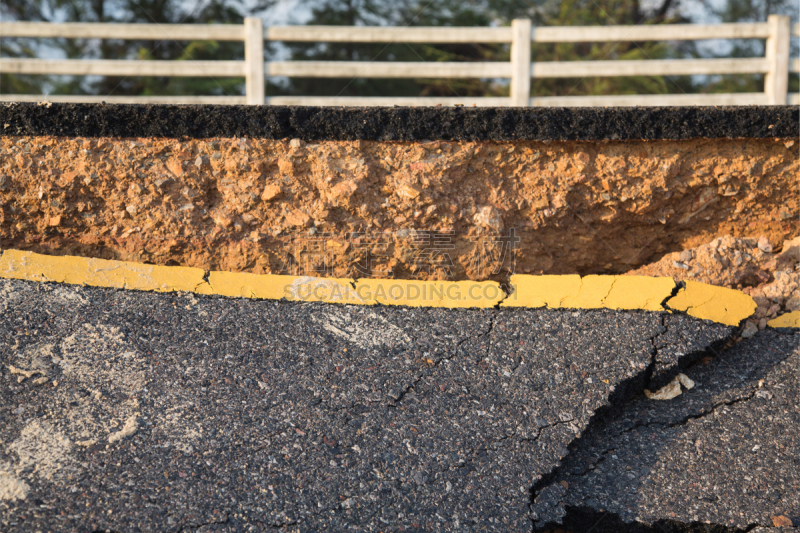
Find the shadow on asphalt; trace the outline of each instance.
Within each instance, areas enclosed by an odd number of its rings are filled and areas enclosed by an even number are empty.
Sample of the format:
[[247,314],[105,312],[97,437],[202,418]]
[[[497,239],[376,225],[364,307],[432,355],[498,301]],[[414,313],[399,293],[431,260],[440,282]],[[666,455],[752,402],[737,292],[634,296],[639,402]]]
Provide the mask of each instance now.
[[[532,489],[535,530],[555,532],[562,528],[572,533],[626,533],[665,532],[732,533],[748,531],[758,526],[773,527],[769,515],[785,513],[795,527],[800,527],[796,494],[776,490],[782,475],[797,482],[797,451],[789,437],[786,447],[777,442],[764,461],[750,460],[753,451],[773,444],[780,436],[766,438],[762,435],[780,435],[800,423],[800,416],[791,414],[797,410],[797,336],[791,330],[771,330],[739,343],[719,354],[709,353],[684,370],[696,384],[695,388],[670,401],[650,401],[641,394],[619,407],[600,411],[581,437],[572,443],[565,461]],[[731,518],[738,512],[750,512],[745,525]],[[741,479],[772,471],[754,483],[746,484]],[[780,391],[788,392],[782,403],[775,400]],[[701,514],[702,520],[689,519],[690,513]],[[658,494],[656,487],[675,489]],[[726,409],[742,409],[727,417]],[[726,456],[725,449],[742,448]],[[715,494],[718,485],[728,484]]]

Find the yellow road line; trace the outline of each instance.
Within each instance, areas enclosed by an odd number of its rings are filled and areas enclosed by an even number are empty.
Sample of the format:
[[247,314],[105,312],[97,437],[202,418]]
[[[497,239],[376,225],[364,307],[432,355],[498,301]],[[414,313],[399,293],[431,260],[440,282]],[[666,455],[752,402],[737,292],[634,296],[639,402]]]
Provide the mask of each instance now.
[[[16,250],[4,250],[0,256],[0,277],[16,279],[160,292],[180,291],[219,296],[341,303],[361,305],[400,305],[418,307],[474,308],[503,307],[532,307],[661,311],[665,309],[685,312],[692,316],[734,326],[753,314],[756,305],[751,297],[739,291],[690,281],[673,296],[676,285],[672,278],[636,276],[513,275],[510,280],[512,292],[508,296],[495,281],[428,281],[385,279],[343,279],[280,275],[205,271],[197,268],[150,265],[128,262],[68,256],[51,256]],[[794,312],[769,322],[772,327],[800,327],[800,313]]]
[[416,307],[477,308],[484,308],[493,307],[505,299],[506,294],[497,282],[459,281],[455,282],[387,279],[360,279],[356,284],[356,290],[361,294],[377,303],[387,305],[402,305]]
[[671,294],[676,285],[672,278],[664,277],[588,275],[582,278],[577,275],[511,275],[510,284],[515,290],[506,300],[501,303],[501,307],[536,307],[593,309],[602,308],[631,310],[638,309],[654,311],[663,310],[662,304]]
[[736,326],[743,320],[751,316],[757,307],[755,301],[748,295],[737,290],[690,281],[686,281],[685,286],[679,293],[667,302],[667,306],[672,309],[685,312],[691,316],[728,325]]
[[37,281],[50,281],[72,284],[162,292],[177,291],[192,292],[205,283],[203,279],[205,273],[202,269],[186,267],[150,265],[130,262],[70,256],[51,256],[16,250],[4,250],[0,259],[0,277]]
[[322,301],[351,304],[374,304],[375,302],[365,300],[357,295],[350,280],[346,279],[303,277],[284,275],[258,275],[246,273],[239,273],[211,271],[208,277],[208,284],[202,288],[204,294],[213,294],[234,297],[242,297],[268,299],[279,299],[283,298],[294,301]]
[[793,311],[777,317],[767,322],[767,326],[774,328],[800,328],[800,311]]

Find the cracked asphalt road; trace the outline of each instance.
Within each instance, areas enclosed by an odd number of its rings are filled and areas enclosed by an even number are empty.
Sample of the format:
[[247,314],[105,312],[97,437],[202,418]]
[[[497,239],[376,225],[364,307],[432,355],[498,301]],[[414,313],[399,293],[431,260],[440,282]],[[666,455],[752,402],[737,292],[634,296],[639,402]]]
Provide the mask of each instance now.
[[[585,457],[584,469],[598,460],[583,449],[596,432],[621,424],[629,437],[655,420],[681,420],[688,415],[664,413],[654,402],[640,403],[641,389],[720,349],[734,329],[676,314],[595,310],[494,309],[482,310],[338,306],[147,293],[0,280],[0,523],[3,531],[248,531],[274,528],[289,531],[467,531],[471,530],[530,531],[546,514],[531,515],[531,497],[560,480],[572,458]],[[706,383],[676,400],[704,409],[737,390],[724,367],[713,375],[721,383],[718,397]],[[760,369],[775,358],[760,357]],[[715,363],[689,368],[716,369]]]
[[715,531],[749,531],[756,527],[793,530],[800,525],[800,354],[798,334],[787,330],[770,330],[737,344],[721,356],[701,363],[686,371],[697,387],[690,392],[668,402],[652,402],[637,396],[609,417],[598,420],[573,447],[569,456],[548,481],[538,488],[533,508],[539,529],[562,522],[570,531],[686,531],[685,524],[693,524],[696,531],[712,531],[712,525],[723,526]]

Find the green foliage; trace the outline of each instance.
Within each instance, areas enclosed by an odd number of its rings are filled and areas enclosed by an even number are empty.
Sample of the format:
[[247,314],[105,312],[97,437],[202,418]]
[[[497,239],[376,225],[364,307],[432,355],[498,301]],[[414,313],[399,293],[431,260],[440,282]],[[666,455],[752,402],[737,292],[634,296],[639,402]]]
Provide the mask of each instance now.
[[[681,15],[677,0],[663,0],[645,9],[639,0],[537,0],[473,0],[462,2],[447,0],[436,2],[376,0],[307,0],[313,17],[307,23],[313,25],[457,26],[509,25],[514,18],[527,17],[539,26],[628,25],[686,23],[692,22]],[[301,95],[384,96],[475,96],[508,95],[508,86],[500,80],[460,80],[318,79],[291,79],[282,89],[280,93]],[[322,44],[290,45],[292,59],[380,61],[508,61],[509,46],[485,44],[461,45],[426,45],[399,43],[377,44]],[[581,79],[533,79],[532,95],[660,94],[701,92],[705,85],[727,81],[732,77],[700,81],[688,76],[636,76],[615,78],[589,77]],[[613,60],[634,60],[700,57],[704,54],[691,42],[614,42],[610,43],[581,43],[533,44],[532,61]],[[759,81],[754,78],[737,90],[760,91],[761,87],[753,88]],[[732,2],[768,2],[777,0],[728,0]]]
[[[678,0],[656,0],[645,5],[639,0],[304,0],[303,8],[310,11],[312,25],[485,27],[510,24],[515,17],[531,18],[535,26],[623,25],[689,23]],[[0,5],[0,16],[3,20],[215,24],[241,24],[243,17],[264,15],[277,0],[207,0],[195,3],[184,0],[4,0]],[[68,58],[183,60],[242,59],[243,43],[196,41],[192,42],[5,38],[0,40],[0,55],[7,57],[41,57],[43,52],[56,50]],[[245,91],[243,78],[76,77],[0,75],[0,93],[100,94],[105,95],[240,95]],[[400,40],[388,43],[290,43],[281,48],[265,43],[266,58],[287,54],[296,60],[440,62],[509,61],[509,45],[480,43],[448,44],[405,43]],[[509,94],[507,81],[491,79],[350,79],[291,78],[268,81],[267,94],[367,96],[489,96]],[[763,75],[732,75],[705,77],[640,76],[613,78],[589,77],[581,79],[533,79],[532,95],[658,94],[708,92],[760,92],[763,88]],[[533,44],[532,59],[539,62],[551,61],[690,58],[695,57],[750,57],[763,55],[763,40],[740,40],[716,47],[690,42],[649,42]],[[789,13],[797,21],[793,0],[727,0],[723,3],[705,3],[706,22],[765,21],[768,14]],[[798,76],[791,76],[790,90],[798,91]]]
[[[307,24],[363,26],[457,26],[478,27],[491,25],[492,19],[485,5],[475,1],[441,0],[436,2],[369,0],[330,0],[321,2],[309,2],[312,16]],[[398,42],[390,43],[341,43],[293,44],[289,46],[292,59],[310,59],[319,60],[432,62],[508,60],[508,48],[500,45],[473,43],[440,45]],[[283,90],[283,94],[353,96],[479,96],[499,94],[505,89],[492,80],[425,79],[384,79],[350,78],[334,79],[294,78]]]
[[[0,6],[0,15],[4,20],[148,23],[169,24],[177,23],[196,24],[241,24],[247,11],[263,11],[272,5],[273,0],[263,0],[248,9],[242,1],[211,0],[197,3],[178,0],[5,0]],[[234,42],[197,41],[187,42],[162,40],[138,41],[107,39],[100,41],[89,39],[2,39],[2,56],[21,57],[34,57],[43,50],[60,50],[66,58],[163,60],[201,60],[243,58],[243,44]],[[95,94],[110,95],[236,95],[243,94],[244,78],[220,78],[114,77],[94,77],[16,76],[3,74],[0,78],[0,92],[11,93]]]
[[[589,0],[564,0],[539,16],[550,26],[629,25],[676,23],[687,21],[672,12],[672,0],[667,0],[648,11],[643,10],[638,0],[610,0],[600,3]],[[617,78],[597,77],[549,79],[533,79],[532,94],[539,96],[595,95],[608,94],[664,94],[674,92],[690,92],[688,80],[659,76],[634,76]],[[644,60],[678,57],[679,53],[674,44],[661,42],[636,42],[564,43],[536,43],[531,54],[535,61]]]
[[[725,4],[717,8],[710,4],[708,8],[712,15],[721,22],[762,22],[767,20],[769,14],[779,14],[790,15],[793,24],[798,22],[797,4],[796,0],[726,0]],[[715,92],[719,93],[738,92],[759,92],[763,90],[764,75],[743,75],[718,76],[712,77],[708,80],[703,80],[703,92]],[[739,58],[763,56],[765,52],[765,42],[761,40],[729,40],[730,48],[724,49],[721,54],[704,54],[708,57],[728,57]],[[790,75],[789,92],[799,92],[798,75]],[[795,57],[798,53],[796,44],[791,52]]]

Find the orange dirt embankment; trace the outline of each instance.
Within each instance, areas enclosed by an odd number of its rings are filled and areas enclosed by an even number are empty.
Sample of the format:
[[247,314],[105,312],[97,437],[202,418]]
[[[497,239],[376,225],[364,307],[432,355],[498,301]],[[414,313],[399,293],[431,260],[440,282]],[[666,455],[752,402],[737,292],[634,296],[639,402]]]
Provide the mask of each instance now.
[[[794,141],[754,140],[627,141],[623,142],[314,142],[219,138],[206,140],[27,137],[6,136],[0,140],[0,246],[60,255],[67,254],[235,271],[364,277],[390,275],[403,278],[505,280],[512,266],[517,273],[622,273],[660,258],[666,253],[705,244],[718,236],[765,237],[775,244],[797,235],[799,162]],[[518,241],[512,255],[508,238],[512,229]]]

